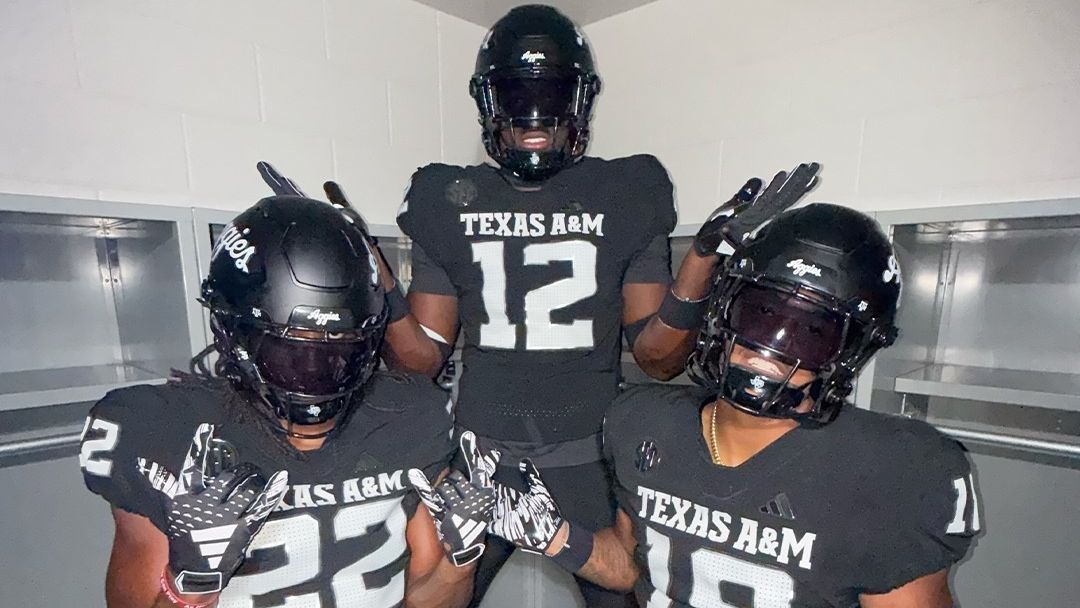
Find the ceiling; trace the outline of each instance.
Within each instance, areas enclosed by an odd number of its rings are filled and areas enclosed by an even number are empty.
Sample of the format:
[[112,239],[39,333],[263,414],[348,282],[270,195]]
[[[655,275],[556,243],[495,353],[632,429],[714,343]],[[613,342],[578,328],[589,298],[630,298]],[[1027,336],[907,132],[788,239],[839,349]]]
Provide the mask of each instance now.
[[[443,12],[472,22],[487,28],[515,6],[531,3],[526,1],[504,0],[416,0],[421,3]],[[644,5],[656,0],[548,0],[544,3],[555,7],[566,14],[579,25],[585,25]]]

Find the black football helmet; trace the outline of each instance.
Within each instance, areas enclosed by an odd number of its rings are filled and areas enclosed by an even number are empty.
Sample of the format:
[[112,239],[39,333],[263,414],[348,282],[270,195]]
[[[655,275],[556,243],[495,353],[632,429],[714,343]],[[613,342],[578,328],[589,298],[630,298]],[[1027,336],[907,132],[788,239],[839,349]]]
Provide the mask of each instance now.
[[297,196],[275,196],[263,199],[237,217],[227,226],[214,245],[209,272],[202,286],[202,303],[207,307],[223,374],[239,387],[255,394],[278,430],[282,430],[279,420],[287,421],[285,431],[295,436],[314,437],[294,431],[292,425],[309,425],[326,421],[346,412],[355,392],[366,383],[374,370],[388,315],[376,260],[360,229],[330,204]]
[[515,7],[496,23],[487,34],[477,56],[475,72],[470,81],[470,94],[477,103],[485,148],[492,159],[519,178],[532,181],[544,180],[584,156],[589,138],[589,122],[594,100],[600,89],[600,79],[596,72],[588,43],[573,22],[553,7],[535,4]]
[[[734,407],[754,415],[793,419],[822,425],[834,419],[853,388],[853,381],[864,365],[879,349],[892,345],[899,333],[894,324],[902,287],[900,270],[890,241],[872,218],[846,207],[817,203],[780,214],[727,260],[715,282],[705,324],[688,365],[688,373],[696,383],[713,390]],[[732,362],[735,346],[769,363],[748,368]],[[813,372],[813,379],[798,387],[789,383],[799,369]],[[814,404],[808,414],[795,411],[809,396]],[[774,369],[776,373],[764,373],[761,369]]]

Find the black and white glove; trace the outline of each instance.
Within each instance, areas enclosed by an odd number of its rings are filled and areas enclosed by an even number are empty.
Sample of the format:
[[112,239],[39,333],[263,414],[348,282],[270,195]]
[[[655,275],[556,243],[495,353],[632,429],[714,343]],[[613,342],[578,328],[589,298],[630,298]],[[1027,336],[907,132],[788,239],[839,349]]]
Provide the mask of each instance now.
[[778,172],[761,195],[757,196],[762,184],[760,178],[752,178],[728,201],[712,213],[699,230],[694,240],[694,249],[701,256],[717,255],[722,244],[726,242],[737,250],[752,233],[765,223],[794,205],[808,192],[816,186],[820,163],[802,163],[790,173],[784,171]]
[[284,176],[272,165],[268,162],[260,160],[257,164],[257,169],[264,181],[276,195],[283,196],[297,196],[307,198],[307,196],[299,187],[295,182]]
[[550,546],[559,529],[565,521],[559,508],[532,461],[524,458],[519,465],[525,489],[523,493],[502,484],[496,486],[496,501],[494,519],[490,527],[492,532],[526,551],[542,553]]
[[222,591],[241,564],[248,546],[272,512],[282,501],[288,486],[287,471],[278,471],[267,480],[255,465],[245,463],[232,467],[214,476],[210,475],[210,463],[215,426],[203,423],[197,430],[185,460],[178,484],[172,496],[164,495],[169,551],[169,571],[176,576],[173,582],[178,591],[185,594],[202,594]]
[[[376,245],[377,241],[370,233],[367,223],[356,209],[351,204],[340,185],[333,181],[328,181],[323,184],[324,191],[330,204],[341,212],[347,221],[357,226],[372,245]],[[297,196],[309,198],[295,182],[281,174],[273,165],[266,161],[258,161],[257,170],[264,181],[277,196]]]
[[463,566],[479,558],[484,551],[487,527],[490,523],[495,503],[494,486],[492,478],[501,455],[497,449],[482,451],[479,447],[474,433],[466,430],[460,438],[461,450],[469,470],[468,478],[459,471],[453,471],[434,488],[420,469],[410,469],[408,475],[410,482],[433,517],[438,535],[451,562],[456,566]]

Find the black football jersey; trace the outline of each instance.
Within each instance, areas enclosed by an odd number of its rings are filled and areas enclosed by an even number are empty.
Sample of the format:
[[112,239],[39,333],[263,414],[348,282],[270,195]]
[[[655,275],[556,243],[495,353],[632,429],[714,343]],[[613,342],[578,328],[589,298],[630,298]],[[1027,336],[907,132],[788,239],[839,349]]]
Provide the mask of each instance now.
[[377,373],[365,388],[362,399],[343,428],[330,436],[319,450],[299,453],[271,431],[254,411],[238,417],[234,408],[251,406],[225,401],[238,398],[232,391],[195,381],[157,386],[142,385],[112,391],[92,408],[84,431],[80,459],[86,486],[116,507],[149,518],[162,532],[168,528],[161,493],[174,490],[195,431],[202,422],[216,425],[215,437],[231,444],[236,462],[253,462],[267,475],[287,469],[290,483],[283,502],[252,541],[245,560],[220,597],[219,608],[398,606],[403,600],[408,553],[405,534],[406,524],[418,505],[418,497],[407,483],[407,469],[420,468],[432,477],[447,466],[452,449],[447,395],[425,379]]
[[505,440],[555,442],[580,438],[600,431],[604,410],[618,392],[623,283],[670,283],[670,250],[666,240],[676,221],[671,181],[657,159],[643,155],[608,161],[589,157],[545,181],[541,187],[530,190],[515,188],[496,167],[428,165],[415,173],[397,224],[412,240],[424,262],[415,266],[411,291],[457,296],[463,338],[462,371],[456,412],[458,423],[483,435]]
[[640,603],[648,607],[816,608],[858,606],[860,593],[884,593],[921,576],[944,569],[962,558],[979,526],[979,509],[972,474],[963,447],[922,422],[847,407],[834,422],[820,429],[795,428],[737,468],[713,464],[702,433],[701,408],[709,400],[704,392],[687,387],[651,386],[630,390],[616,399],[604,424],[605,452],[613,467],[619,505],[632,518],[637,545],[635,558],[643,574],[635,587]]

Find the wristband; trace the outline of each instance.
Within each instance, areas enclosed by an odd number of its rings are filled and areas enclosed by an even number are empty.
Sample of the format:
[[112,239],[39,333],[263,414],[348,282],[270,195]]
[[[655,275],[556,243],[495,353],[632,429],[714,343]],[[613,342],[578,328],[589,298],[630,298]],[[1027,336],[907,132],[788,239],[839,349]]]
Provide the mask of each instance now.
[[586,527],[568,521],[568,536],[564,545],[551,559],[559,566],[572,573],[577,573],[588,561],[593,549],[593,533]]
[[169,576],[166,569],[163,569],[159,582],[161,591],[170,603],[180,608],[207,608],[213,604],[215,599],[203,604],[193,604],[182,599],[173,589],[169,581]]
[[388,324],[391,324],[400,320],[410,314],[410,310],[408,302],[403,292],[399,283],[395,280],[394,287],[386,292],[386,301],[389,315]]
[[657,314],[660,320],[670,327],[682,330],[691,330],[696,329],[703,323],[709,300],[708,295],[699,300],[685,300],[675,295],[672,289],[669,289],[663,301]]

